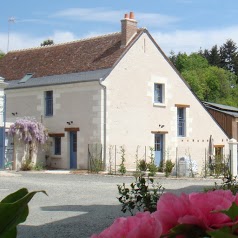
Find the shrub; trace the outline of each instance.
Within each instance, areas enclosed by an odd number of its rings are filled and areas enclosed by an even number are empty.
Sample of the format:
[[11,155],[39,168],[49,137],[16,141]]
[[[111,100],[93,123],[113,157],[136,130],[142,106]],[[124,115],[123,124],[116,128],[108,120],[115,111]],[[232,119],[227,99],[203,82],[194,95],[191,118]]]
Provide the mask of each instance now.
[[103,163],[101,159],[99,158],[93,158],[91,164],[91,172],[98,173],[100,172],[98,171],[102,171],[103,165]]
[[147,169],[147,164],[145,160],[139,160],[139,162],[138,167],[140,171],[146,171]]
[[164,170],[166,178],[167,177],[170,175],[175,164],[170,160],[166,160],[165,164],[164,168],[165,166]]
[[121,159],[121,164],[119,166],[118,172],[122,174],[123,176],[126,172],[126,168],[124,162],[125,164],[125,150],[124,146],[122,146],[120,147]]
[[230,172],[226,174],[222,179],[222,183],[220,184],[219,185],[216,181],[214,187],[206,189],[204,189],[207,193],[207,191],[222,190],[230,190],[235,196],[238,191],[238,183],[237,178],[236,176],[232,176],[232,175]]
[[43,163],[36,163],[33,167],[32,165],[32,169],[38,171],[45,169],[44,168]]
[[20,170],[25,171],[27,171],[32,170],[33,166],[32,161],[29,159],[24,160],[21,164],[21,166]]
[[154,152],[154,148],[152,147],[148,148],[150,149],[150,153],[149,157],[150,159],[150,163],[147,164],[147,166],[149,170],[149,176],[154,176],[158,170],[157,166],[155,165]]
[[156,165],[152,162],[150,163],[147,164],[147,165],[149,172],[149,176],[153,176],[157,173],[155,172],[158,172],[158,169]]
[[158,168],[158,172],[163,172],[164,168],[164,164],[162,160],[161,160]]
[[156,211],[156,205],[158,200],[163,193],[164,192],[164,188],[159,184],[155,184],[153,179],[151,178],[146,179],[143,177],[139,177],[136,181],[130,184],[130,188],[127,188],[123,182],[123,185],[117,185],[119,194],[121,195],[118,199],[121,204],[122,204],[122,208],[121,211],[125,214],[128,210],[132,216],[135,214],[134,210],[143,211],[148,211],[151,213],[155,211]]

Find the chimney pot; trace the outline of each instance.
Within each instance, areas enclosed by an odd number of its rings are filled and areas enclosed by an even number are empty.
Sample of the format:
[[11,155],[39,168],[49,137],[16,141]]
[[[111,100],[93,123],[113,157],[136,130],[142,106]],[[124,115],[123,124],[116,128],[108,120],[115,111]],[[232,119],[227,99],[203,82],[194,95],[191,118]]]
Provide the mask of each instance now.
[[134,20],[135,19],[134,12],[130,12],[129,18]]
[[125,18],[121,20],[121,47],[124,47],[128,45],[128,44],[135,35],[137,32],[137,22],[134,18],[134,13],[132,12],[128,13],[125,14]]

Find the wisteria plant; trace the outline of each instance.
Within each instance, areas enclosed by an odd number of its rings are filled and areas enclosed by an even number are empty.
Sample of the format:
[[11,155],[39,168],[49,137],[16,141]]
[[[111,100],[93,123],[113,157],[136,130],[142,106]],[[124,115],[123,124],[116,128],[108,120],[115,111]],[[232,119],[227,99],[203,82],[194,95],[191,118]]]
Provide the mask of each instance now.
[[31,152],[34,144],[35,145],[40,144],[44,144],[48,138],[48,134],[46,129],[42,123],[36,121],[36,120],[29,118],[22,118],[17,120],[16,121],[16,122],[10,126],[9,132],[8,132],[10,136],[16,136],[19,140],[24,142],[25,145],[31,145],[28,148],[29,159],[31,160]]
[[9,135],[15,136],[15,135],[20,139],[18,140],[22,140],[26,143],[33,142],[37,142],[41,144],[44,144],[46,141],[48,137],[47,132],[43,124],[33,119],[25,118],[21,119],[18,119],[15,123],[11,125],[9,131]]

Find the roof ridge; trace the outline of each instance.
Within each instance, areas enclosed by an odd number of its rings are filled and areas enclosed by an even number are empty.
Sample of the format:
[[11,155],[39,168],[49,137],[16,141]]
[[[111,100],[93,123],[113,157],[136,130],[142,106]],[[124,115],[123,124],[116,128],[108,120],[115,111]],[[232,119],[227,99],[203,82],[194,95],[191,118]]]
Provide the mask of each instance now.
[[91,40],[104,37],[110,36],[122,33],[120,32],[115,32],[111,33],[95,36],[84,38],[76,40],[65,42],[54,44],[42,46],[33,47],[29,48],[14,50],[7,52],[9,53],[22,52],[20,51],[36,50],[46,48],[56,47],[57,46],[66,45],[70,44],[84,41]]

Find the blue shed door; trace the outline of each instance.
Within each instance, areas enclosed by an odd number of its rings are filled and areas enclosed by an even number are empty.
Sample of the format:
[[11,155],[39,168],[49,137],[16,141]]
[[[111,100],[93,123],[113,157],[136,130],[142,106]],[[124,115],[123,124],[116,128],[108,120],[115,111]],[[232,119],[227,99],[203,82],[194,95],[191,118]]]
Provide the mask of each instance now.
[[164,135],[162,134],[155,134],[155,146],[154,144],[155,152],[155,163],[158,167],[160,164],[163,160],[163,153],[164,139]]
[[71,131],[70,134],[70,169],[77,169],[77,132],[73,131]]

